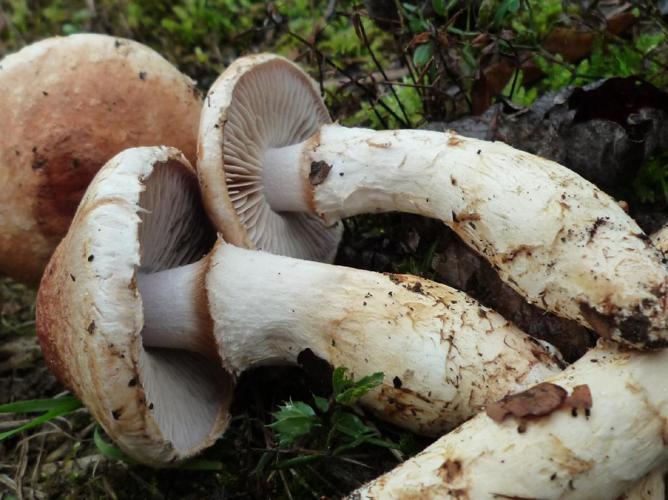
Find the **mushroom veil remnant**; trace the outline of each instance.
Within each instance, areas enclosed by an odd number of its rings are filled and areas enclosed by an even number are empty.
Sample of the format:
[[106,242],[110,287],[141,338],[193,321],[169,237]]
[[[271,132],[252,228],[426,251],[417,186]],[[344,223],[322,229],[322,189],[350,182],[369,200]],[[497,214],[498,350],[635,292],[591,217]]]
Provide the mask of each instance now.
[[231,386],[236,376],[249,367],[274,363],[297,363],[307,351],[335,366],[347,366],[356,378],[380,371],[386,375],[383,383],[360,401],[383,419],[424,434],[439,435],[470,417],[488,403],[559,372],[560,362],[549,347],[528,337],[503,318],[462,293],[445,286],[407,275],[385,275],[243,249],[215,239],[203,214],[196,176],[183,156],[168,148],[135,148],[117,155],[98,173],[82,201],[70,230],[51,260],[41,284],[37,304],[38,332],[49,367],[80,397],[120,446],[139,461],[158,465],[185,458],[212,441],[225,426]]
[[326,226],[348,216],[369,212],[403,211],[440,219],[494,266],[502,279],[532,303],[558,315],[578,321],[603,336],[640,348],[668,347],[668,317],[666,313],[668,269],[644,233],[611,197],[563,166],[497,142],[487,142],[446,133],[413,130],[375,131],[329,124],[318,91],[310,78],[294,64],[275,55],[261,54],[238,59],[219,78],[207,94],[200,125],[198,171],[208,212],[225,237],[235,244],[293,256],[319,258],[312,244],[314,236],[300,247],[295,236],[288,237],[285,225],[296,217],[319,217]]
[[195,158],[201,99],[192,81],[152,49],[130,40],[95,34],[80,34],[64,37],[50,38],[30,45],[0,61],[0,187],[0,272],[30,284],[37,284],[48,259],[67,229],[86,187],[99,168],[117,153],[129,147],[167,144],[180,148],[191,161]]

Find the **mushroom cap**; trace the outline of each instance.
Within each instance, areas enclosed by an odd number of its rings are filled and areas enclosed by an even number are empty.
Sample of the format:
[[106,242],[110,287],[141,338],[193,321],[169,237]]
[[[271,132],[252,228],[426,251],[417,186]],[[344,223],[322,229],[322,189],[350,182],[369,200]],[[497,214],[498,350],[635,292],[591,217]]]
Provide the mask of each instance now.
[[201,202],[196,175],[183,155],[171,147],[130,148],[111,159],[92,181],[76,213],[69,231],[56,250],[44,273],[37,298],[37,332],[48,366],[66,386],[76,394],[119,447],[138,462],[153,466],[170,465],[192,456],[215,441],[227,426],[233,379],[220,367],[220,362],[175,349],[144,348],[141,335],[144,319],[141,296],[135,283],[138,271],[152,272],[197,261],[212,248],[216,234],[207,220]]
[[319,261],[333,261],[342,233],[341,223],[328,226],[318,217],[306,213],[274,212],[265,197],[262,172],[266,150],[300,143],[317,133],[321,125],[330,123],[328,112],[313,80],[300,68],[286,59],[272,54],[258,54],[238,59],[224,71],[212,86],[206,97],[200,124],[197,167],[206,207],[210,216],[227,241],[239,246],[293,257]]
[[165,144],[179,148],[190,160],[195,161],[201,98],[192,81],[153,50],[133,41],[96,34],[82,34],[44,39],[0,60],[0,187],[0,272],[30,284],[37,284],[51,254],[65,233],[86,187],[99,168],[117,153],[129,147]]

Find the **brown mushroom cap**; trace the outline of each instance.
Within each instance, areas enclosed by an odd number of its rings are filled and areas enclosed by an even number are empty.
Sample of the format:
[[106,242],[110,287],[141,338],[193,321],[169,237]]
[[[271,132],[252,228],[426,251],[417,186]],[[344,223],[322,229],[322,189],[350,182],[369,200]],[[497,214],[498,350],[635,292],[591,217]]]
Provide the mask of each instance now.
[[215,240],[215,232],[205,217],[194,172],[184,157],[171,147],[132,148],[114,157],[93,180],[72,222],[71,228],[56,250],[45,271],[37,300],[37,331],[47,364],[51,369],[85,404],[110,437],[131,457],[148,465],[165,466],[188,458],[214,442],[227,426],[233,379],[220,367],[220,361],[206,358],[182,350],[144,347],[141,335],[144,319],[141,296],[136,286],[137,272],[148,273],[197,261],[211,249]]
[[98,169],[113,156],[128,147],[166,144],[180,149],[194,162],[201,101],[193,82],[153,50],[133,41],[95,34],[82,34],[47,39],[29,46],[0,61],[0,185],[0,272],[31,284],[37,283],[52,252],[65,233],[83,192]]
[[270,54],[261,54],[243,58],[232,64],[210,89],[205,100],[200,126],[197,167],[207,211],[228,242],[248,248],[317,261],[330,261],[334,259],[343,229],[340,223],[328,227],[320,218],[307,213],[275,212],[266,199],[263,186],[263,163],[268,150],[299,143],[314,135],[323,124],[330,123],[329,114],[319,93],[312,80],[298,67],[286,59]]

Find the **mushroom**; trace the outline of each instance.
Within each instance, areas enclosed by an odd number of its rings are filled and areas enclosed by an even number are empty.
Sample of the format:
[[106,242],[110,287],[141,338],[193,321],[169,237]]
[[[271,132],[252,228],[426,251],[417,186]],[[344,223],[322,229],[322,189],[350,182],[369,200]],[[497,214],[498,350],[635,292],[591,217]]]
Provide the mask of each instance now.
[[[486,404],[517,388],[533,383],[559,371],[559,359],[548,346],[531,339],[498,315],[460,292],[429,281],[403,275],[384,275],[239,248],[219,240],[212,249],[213,233],[204,220],[196,176],[185,158],[171,148],[128,149],[112,159],[93,180],[66,235],[49,263],[41,284],[37,304],[37,329],[49,367],[86,403],[111,437],[134,458],[152,464],[183,458],[204,446],[223,428],[232,380],[247,367],[272,363],[297,363],[308,356],[321,358],[333,365],[348,367],[357,378],[382,370],[385,382],[361,401],[382,418],[424,434],[437,435],[470,417]],[[171,386],[194,394],[172,396]],[[158,366],[153,358],[169,355],[169,360]],[[180,373],[162,374],[163,366]],[[205,384],[204,370],[213,375]]]
[[587,181],[557,163],[514,149],[500,142],[488,142],[445,133],[415,130],[375,131],[329,124],[315,84],[299,67],[278,56],[263,54],[239,58],[218,79],[207,94],[200,125],[198,170],[208,212],[227,240],[236,244],[299,257],[318,258],[308,243],[301,247],[286,228],[298,216],[318,216],[326,226],[348,216],[367,212],[404,211],[440,219],[496,268],[502,279],[530,302],[556,314],[577,321],[602,335],[636,347],[654,348],[668,345],[668,318],[666,314],[668,270],[640,228],[613,199]]
[[121,150],[134,146],[166,144],[181,148],[189,159],[195,159],[201,99],[193,82],[152,49],[129,40],[94,33],[44,39],[0,60],[0,185],[4,187],[0,192],[0,272],[30,284],[37,284],[49,257],[66,231],[85,188],[100,167]]
[[[668,375],[668,349],[652,352],[635,352],[621,349],[611,342],[599,341],[599,345],[559,375],[540,385],[551,389],[514,396],[514,401],[522,404],[526,417],[505,416],[489,409],[468,421],[392,471],[367,484],[350,496],[356,499],[385,498],[406,498],[419,492],[421,498],[618,498],[653,470],[659,471],[668,464],[667,432],[668,410],[668,392],[665,388],[665,380]],[[549,405],[551,399],[560,394],[557,404]]]
[[[164,148],[142,148],[114,157],[92,182],[73,220],[69,231],[54,253],[45,270],[37,297],[37,332],[45,359],[52,372],[81,399],[108,434],[128,455],[142,463],[154,466],[169,465],[193,456],[216,440],[228,424],[232,380],[216,358],[214,348],[205,357],[190,350],[167,349],[143,344],[141,336],[143,322],[142,299],[137,289],[137,274],[190,264],[210,250],[215,240],[215,233],[207,227],[199,199],[197,183],[185,169],[169,167],[174,163],[187,161],[171,150]],[[207,309],[204,302],[193,304],[194,309]],[[164,211],[154,211],[158,202]]]

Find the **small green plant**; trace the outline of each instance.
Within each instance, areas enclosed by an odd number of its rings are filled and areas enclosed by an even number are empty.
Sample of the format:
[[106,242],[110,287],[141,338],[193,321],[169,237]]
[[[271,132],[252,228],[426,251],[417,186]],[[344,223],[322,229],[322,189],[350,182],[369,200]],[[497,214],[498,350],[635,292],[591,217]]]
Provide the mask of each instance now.
[[[332,457],[341,457],[345,453],[364,445],[393,449],[401,449],[401,443],[395,443],[382,437],[379,431],[366,423],[355,411],[354,406],[360,398],[381,384],[384,377],[383,373],[378,372],[355,381],[347,372],[347,368],[339,367],[332,372],[332,394],[328,399],[314,395],[312,404],[300,401],[284,403],[277,412],[273,413],[274,422],[268,425],[275,433],[279,448],[265,453],[258,464],[257,473],[274,459],[273,468],[280,469],[313,462]],[[277,456],[293,455],[286,459],[277,460]]]
[[393,129],[400,128],[405,124],[397,118],[406,116],[408,124],[420,124],[423,120],[422,99],[416,88],[410,86],[409,78],[404,78],[401,85],[395,85],[394,93],[385,94],[380,99],[382,106],[364,101],[360,103],[360,111],[341,121],[346,126],[368,126],[375,129]]
[[528,89],[522,85],[523,81],[523,73],[520,69],[506,85],[502,92],[502,95],[510,99],[514,103],[520,106],[528,106],[534,102],[538,96],[538,90],[535,86]]
[[640,169],[633,182],[633,192],[641,203],[668,205],[668,152],[664,152],[649,159]]

